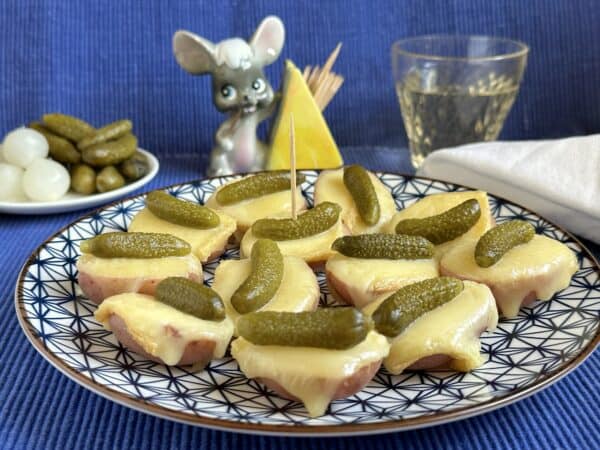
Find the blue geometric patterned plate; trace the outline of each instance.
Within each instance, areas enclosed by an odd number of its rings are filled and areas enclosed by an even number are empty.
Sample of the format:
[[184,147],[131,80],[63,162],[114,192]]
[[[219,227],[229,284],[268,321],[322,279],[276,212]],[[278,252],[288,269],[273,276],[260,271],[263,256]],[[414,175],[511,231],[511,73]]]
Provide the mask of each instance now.
[[[522,310],[515,319],[501,321],[497,330],[482,335],[482,350],[487,361],[482,367],[467,374],[448,371],[416,371],[394,376],[382,369],[364,389],[355,395],[332,403],[326,416],[310,419],[301,404],[280,398],[256,382],[245,378],[232,358],[214,361],[203,371],[196,372],[180,367],[169,367],[146,360],[122,347],[93,317],[95,305],[81,296],[78,289],[76,264],[80,241],[106,231],[125,230],[133,215],[143,207],[144,197],[138,196],[115,203],[82,218],[57,233],[35,251],[23,267],[16,289],[16,310],[23,330],[36,349],[54,366],[81,385],[116,402],[155,415],[191,424],[243,432],[290,435],[336,435],[387,432],[433,425],[479,414],[508,404],[542,389],[571,371],[591,353],[600,341],[600,272],[597,264],[587,250],[572,236],[528,210],[490,195],[492,212],[498,222],[518,218],[531,222],[539,233],[562,241],[577,253],[580,267],[569,286],[548,302],[538,302]],[[449,183],[388,173],[379,174],[379,178],[391,189],[399,210],[428,194],[466,189]],[[172,186],[166,189],[178,197],[203,203],[220,185],[236,177],[221,177]],[[310,202],[317,173],[308,170],[304,193]],[[323,305],[331,302],[323,274],[319,274]],[[218,261],[205,266],[205,276],[210,285]],[[237,258],[238,250],[228,250],[222,258]]]

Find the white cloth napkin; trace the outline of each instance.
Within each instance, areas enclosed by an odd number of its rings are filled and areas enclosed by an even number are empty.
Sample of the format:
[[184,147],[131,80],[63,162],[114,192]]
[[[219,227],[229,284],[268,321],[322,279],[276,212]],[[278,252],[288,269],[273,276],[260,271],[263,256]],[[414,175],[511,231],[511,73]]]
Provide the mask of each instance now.
[[555,140],[476,143],[449,149],[435,151],[425,159],[417,174],[481,189],[513,201],[536,212],[570,231],[600,244],[600,134]]

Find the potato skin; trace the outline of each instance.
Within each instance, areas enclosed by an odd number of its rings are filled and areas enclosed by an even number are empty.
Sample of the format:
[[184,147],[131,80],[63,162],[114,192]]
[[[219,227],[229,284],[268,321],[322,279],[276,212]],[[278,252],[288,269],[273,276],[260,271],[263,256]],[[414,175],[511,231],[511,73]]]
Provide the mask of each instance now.
[[[331,400],[345,398],[359,392],[375,375],[381,366],[382,360],[378,360],[364,366],[354,373],[337,382],[337,387]],[[291,394],[276,381],[269,378],[257,378],[257,380],[276,393],[280,397],[295,401],[300,401],[298,398]],[[333,382],[332,379],[322,378],[319,380],[325,385]]]
[[[203,368],[210,362],[213,356],[216,343],[211,340],[196,340],[187,344],[181,358],[176,365],[196,365]],[[159,363],[164,364],[161,359],[146,352],[131,335],[128,331],[125,321],[119,316],[115,314],[111,314],[108,321],[110,328],[119,342],[130,350],[146,358]],[[174,328],[169,326],[165,331],[177,335],[178,331]]]
[[345,303],[352,306],[355,306],[350,294],[345,283],[341,280],[336,277],[330,270],[326,270],[326,279],[331,295],[337,300]]
[[443,354],[437,354],[422,358],[415,362],[406,369],[411,370],[426,370],[443,367],[448,367],[452,359],[450,356]]
[[[107,277],[88,273],[83,266],[78,266],[79,271],[78,282],[85,296],[95,303],[100,304],[104,299],[114,295],[130,292],[135,292],[149,295],[153,295],[158,284],[163,278],[143,278],[145,277],[131,278]],[[190,279],[202,283],[203,279],[202,273],[191,272],[184,275]]]

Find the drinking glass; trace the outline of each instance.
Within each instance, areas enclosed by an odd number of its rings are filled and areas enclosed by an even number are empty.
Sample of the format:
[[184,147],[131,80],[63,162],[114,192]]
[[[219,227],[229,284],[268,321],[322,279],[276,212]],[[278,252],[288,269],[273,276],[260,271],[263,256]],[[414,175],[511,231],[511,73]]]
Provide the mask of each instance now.
[[395,42],[391,50],[393,73],[402,116],[409,143],[412,165],[418,169],[426,156],[435,150],[473,142],[496,140],[516,97],[526,64],[529,48],[524,43],[509,39],[481,36],[430,35],[405,39]]

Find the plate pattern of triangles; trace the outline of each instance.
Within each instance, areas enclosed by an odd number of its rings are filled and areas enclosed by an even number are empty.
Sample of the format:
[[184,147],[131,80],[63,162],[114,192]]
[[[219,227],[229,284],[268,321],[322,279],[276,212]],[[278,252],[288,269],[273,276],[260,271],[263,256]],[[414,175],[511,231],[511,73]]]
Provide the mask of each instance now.
[[[551,301],[536,303],[522,310],[514,320],[501,320],[497,329],[482,335],[482,352],[486,361],[482,367],[467,374],[449,371],[409,372],[394,377],[382,368],[361,392],[348,398],[334,401],[324,416],[310,419],[299,403],[282,399],[255,381],[246,379],[230,357],[214,361],[203,371],[195,371],[182,367],[169,367],[149,361],[125,349],[93,317],[95,305],[82,296],[78,288],[76,264],[80,241],[107,231],[125,230],[133,215],[143,207],[144,199],[142,195],[110,205],[79,220],[53,236],[35,252],[24,266],[16,292],[17,310],[26,333],[38,349],[61,370],[91,389],[142,410],[196,424],[244,430],[286,431],[327,429],[330,434],[347,430],[360,431],[363,424],[393,425],[396,430],[404,423],[414,425],[416,419],[421,418],[427,423],[436,423],[455,410],[470,416],[470,410],[486,405],[493,407],[497,401],[530,392],[532,387],[573,367],[573,360],[590,352],[597,339],[600,317],[600,280],[597,266],[586,250],[573,238],[536,214],[509,202],[490,196],[492,211],[497,222],[518,218],[531,222],[539,233],[562,241],[577,254],[580,266],[569,287],[555,295]],[[399,210],[429,194],[465,189],[448,183],[380,172],[379,178],[391,190]],[[172,186],[165,189],[177,197],[202,203],[221,185],[236,177],[222,177]],[[303,186],[305,197],[311,202],[317,172],[307,171],[307,181]],[[323,274],[319,273],[323,304],[332,303]],[[210,285],[218,261],[205,265],[205,278]],[[221,258],[238,258],[238,249],[230,249]]]

